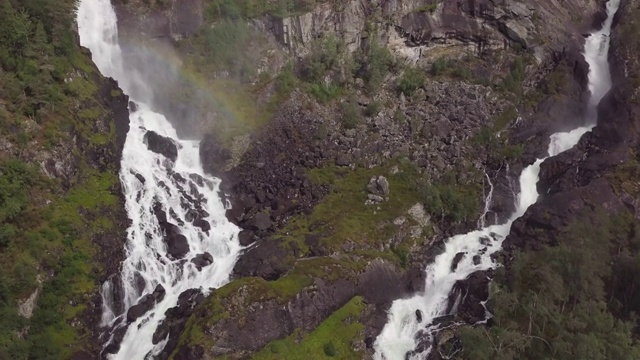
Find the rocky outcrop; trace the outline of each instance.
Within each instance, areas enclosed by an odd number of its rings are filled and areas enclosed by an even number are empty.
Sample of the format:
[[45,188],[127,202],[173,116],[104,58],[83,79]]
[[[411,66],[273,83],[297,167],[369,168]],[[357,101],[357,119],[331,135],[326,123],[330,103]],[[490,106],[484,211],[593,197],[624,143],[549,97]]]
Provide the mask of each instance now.
[[[198,326],[205,333],[208,339],[201,351],[210,356],[244,356],[263,347],[269,342],[289,335],[296,329],[310,332],[332,313],[341,307],[356,295],[361,295],[370,306],[384,306],[397,297],[421,289],[411,286],[416,283],[408,280],[413,277],[413,272],[402,273],[385,261],[377,260],[369,262],[360,270],[356,270],[348,264],[354,259],[344,258],[324,261],[319,259],[299,262],[295,267],[300,270],[307,268],[311,271],[318,271],[318,277],[308,278],[312,284],[301,289],[291,298],[274,297],[273,290],[261,280],[249,277],[234,291],[228,294],[223,287],[211,296],[192,316],[192,326]],[[212,304],[219,304],[229,311],[229,315],[211,323],[207,320],[211,318]],[[178,353],[188,354],[200,351],[188,342],[192,330],[188,330],[187,334],[178,348]]]
[[119,26],[123,31],[131,36],[154,38],[163,38],[175,40],[194,34],[198,31],[203,24],[205,1],[201,0],[164,1],[152,3],[142,0],[114,0],[113,3],[116,8],[119,21]]
[[[383,40],[388,48],[413,61],[433,59],[430,48],[460,48],[456,52],[472,51],[482,53],[489,49],[501,48],[509,43],[533,49],[541,58],[545,57],[545,44],[565,44],[574,41],[579,42],[581,31],[592,26],[591,21],[580,24],[569,25],[578,13],[581,18],[590,19],[591,15],[599,11],[600,1],[570,1],[561,6],[551,1],[533,1],[499,2],[488,0],[469,2],[453,0],[427,2],[416,0],[373,1],[351,0],[336,6],[322,3],[311,12],[282,19],[271,19],[267,26],[281,43],[289,48],[298,56],[308,53],[314,40],[322,34],[333,33],[353,52],[362,47],[372,34]],[[383,21],[373,30],[366,25],[370,14],[377,14]]]
[[166,292],[163,286],[158,284],[154,291],[150,294],[148,294],[141,298],[136,304],[132,306],[128,309],[126,318],[128,323],[131,323],[135,321],[146,313],[153,308],[153,306],[159,302],[164,298]]
[[149,150],[162,155],[170,160],[174,162],[177,158],[178,154],[178,149],[177,145],[171,138],[160,135],[153,131],[147,131],[144,136],[144,140]]
[[178,300],[177,306],[166,311],[165,318],[160,324],[154,333],[152,339],[153,343],[157,344],[162,341],[167,340],[166,345],[163,350],[158,356],[160,358],[167,358],[175,348],[178,343],[183,330],[188,319],[196,309],[205,299],[204,295],[199,290],[191,289],[180,294]]

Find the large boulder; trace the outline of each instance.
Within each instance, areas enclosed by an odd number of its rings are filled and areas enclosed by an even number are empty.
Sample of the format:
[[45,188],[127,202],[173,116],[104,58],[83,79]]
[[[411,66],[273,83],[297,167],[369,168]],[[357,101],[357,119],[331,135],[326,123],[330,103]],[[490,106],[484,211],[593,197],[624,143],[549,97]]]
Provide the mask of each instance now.
[[182,235],[179,227],[171,223],[167,222],[161,222],[160,226],[163,231],[164,239],[167,246],[167,251],[173,258],[180,259],[184,257],[189,251],[189,246],[187,238],[183,235]]
[[204,252],[203,254],[199,254],[194,257],[190,262],[194,263],[197,269],[200,270],[204,267],[208,266],[212,264],[214,260],[212,255],[208,252]]
[[150,151],[160,154],[164,156],[172,161],[176,161],[178,154],[178,148],[176,144],[173,139],[166,137],[160,135],[152,131],[147,131],[144,136],[144,141]]
[[136,305],[130,307],[127,313],[127,322],[131,323],[135,321],[146,313],[150,310],[159,302],[164,298],[166,292],[163,286],[159,284],[152,293],[144,296],[140,299]]
[[252,230],[265,230],[269,229],[272,225],[272,222],[270,218],[267,214],[263,213],[258,213],[246,222],[247,227]]

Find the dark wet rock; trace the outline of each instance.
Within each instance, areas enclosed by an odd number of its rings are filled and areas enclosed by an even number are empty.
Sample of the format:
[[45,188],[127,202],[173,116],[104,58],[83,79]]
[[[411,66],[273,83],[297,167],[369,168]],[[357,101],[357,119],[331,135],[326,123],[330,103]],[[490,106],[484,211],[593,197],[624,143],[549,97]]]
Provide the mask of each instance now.
[[182,331],[188,319],[194,312],[198,305],[202,303],[205,297],[198,289],[190,289],[180,294],[178,300],[177,306],[169,309],[165,313],[165,319],[159,325],[153,335],[152,340],[154,345],[168,338],[168,341],[159,358],[167,358],[173,351],[178,344]]
[[204,358],[204,349],[198,345],[190,347],[183,344],[178,350],[174,358],[176,360],[200,360]]
[[205,180],[201,175],[193,173],[191,173],[190,175],[189,173],[189,178],[199,186],[201,187],[204,186]]
[[153,207],[153,211],[160,224],[168,222],[167,221],[167,216],[166,212],[162,209],[162,205],[158,202],[155,202]]
[[120,349],[122,340],[126,334],[127,326],[123,325],[113,330],[113,336],[111,340],[108,344],[104,349],[104,353],[109,354],[116,354]]
[[137,111],[137,104],[135,102],[131,101],[130,100],[128,104],[129,110],[132,113]]
[[203,219],[198,219],[193,222],[194,227],[195,226],[198,227],[203,230],[202,231],[206,232],[210,231],[211,227],[210,223],[207,221]]
[[133,173],[134,175],[138,180],[141,184],[145,184],[146,180],[145,179],[141,174],[137,173]]
[[470,324],[474,324],[485,319],[485,307],[480,303],[487,300],[489,295],[488,286],[490,279],[487,272],[475,272],[466,279],[456,282],[449,299],[450,304],[458,300],[457,309],[457,317]]
[[161,222],[160,226],[163,231],[164,237],[165,242],[167,246],[167,252],[174,258],[179,259],[184,257],[189,251],[189,247],[187,238],[182,234],[179,227],[175,225],[168,222]]
[[261,231],[269,229],[272,225],[272,221],[268,215],[264,213],[257,213],[251,218],[246,222],[246,225],[249,229]]
[[132,323],[145,314],[150,310],[159,302],[164,298],[166,292],[164,288],[159,284],[153,292],[144,296],[140,299],[136,305],[131,306],[127,312],[127,322]]
[[186,180],[183,176],[178,173],[173,173],[172,176],[172,178],[176,181],[180,183],[185,183],[186,181]]
[[239,241],[241,246],[246,246],[250,245],[256,241],[256,237],[254,232],[249,230],[242,230],[239,234]]
[[140,273],[141,272],[136,271],[134,274],[134,280],[135,288],[137,292],[138,296],[142,294],[146,286],[146,282],[144,278]]
[[171,208],[169,208],[169,214],[171,217],[172,221],[176,222],[179,226],[184,226],[184,221],[182,221],[175,211]]
[[231,159],[231,153],[227,149],[220,145],[219,141],[212,135],[208,135],[201,141],[200,148],[200,154],[203,167],[206,172],[215,176],[222,174],[227,162]]
[[473,258],[473,264],[475,265],[479,265],[481,262],[481,256],[477,255],[476,254]]
[[456,271],[458,265],[461,260],[465,257],[466,253],[462,252],[458,252],[454,257],[451,266],[451,270],[452,272]]
[[283,273],[287,271],[289,266],[285,259],[289,254],[278,242],[271,239],[266,239],[245,251],[240,257],[234,268],[234,274],[241,276],[256,276],[261,277],[267,280],[274,280],[280,277]]
[[160,154],[173,161],[177,160],[178,149],[176,144],[173,139],[159,135],[153,131],[147,131],[144,136],[144,140],[147,145],[148,149],[153,152]]
[[419,323],[421,323],[423,319],[423,315],[421,310],[417,309],[415,312],[416,317],[416,321]]
[[191,262],[195,264],[197,269],[200,270],[204,267],[208,266],[212,264],[214,260],[212,255],[210,253],[206,252],[205,253],[196,255],[192,260],[191,258]]

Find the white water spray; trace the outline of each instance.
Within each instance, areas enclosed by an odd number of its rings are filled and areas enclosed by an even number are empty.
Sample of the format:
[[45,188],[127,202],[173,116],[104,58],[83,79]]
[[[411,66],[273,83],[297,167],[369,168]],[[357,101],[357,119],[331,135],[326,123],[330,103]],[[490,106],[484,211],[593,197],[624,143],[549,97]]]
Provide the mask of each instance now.
[[[490,256],[500,250],[504,239],[509,233],[513,221],[522,216],[530,205],[534,204],[538,198],[537,185],[540,166],[546,157],[525,168],[520,175],[520,192],[518,196],[516,209],[505,224],[491,226],[465,234],[454,236],[446,240],[445,249],[426,270],[427,278],[424,292],[407,299],[395,300],[389,311],[388,321],[375,343],[375,359],[380,360],[404,360],[407,354],[416,349],[419,333],[426,332],[431,341],[439,326],[433,324],[434,320],[447,314],[448,298],[456,282],[465,279],[474,272],[495,268],[497,265]],[[551,136],[547,158],[554,156],[575,146],[582,135],[590,131],[596,124],[596,106],[612,86],[608,61],[609,36],[614,15],[619,5],[620,0],[608,0],[607,5],[607,18],[601,30],[594,32],[586,39],[584,56],[589,65],[589,89],[591,94],[587,118],[584,125],[569,132],[556,133]],[[452,272],[452,263],[457,253],[465,253],[464,257]],[[430,346],[425,352],[412,355],[411,359],[424,359],[430,353]],[[417,310],[422,312],[422,322],[418,322]],[[475,265],[472,258],[477,255],[481,260]]]
[[[238,239],[239,229],[225,218],[225,206],[218,195],[220,180],[204,173],[200,162],[198,142],[180,140],[171,124],[163,115],[153,112],[146,103],[154,96],[135,72],[124,69],[118,38],[116,15],[109,0],[81,0],[78,12],[78,25],[81,44],[92,51],[93,59],[103,75],[113,77],[137,105],[137,111],[130,113],[130,129],[124,146],[120,177],[126,200],[126,210],[131,221],[126,248],[127,256],[122,265],[121,277],[124,294],[124,314],[117,317],[113,310],[113,285],[109,282],[102,285],[103,309],[103,326],[127,326],[126,311],[160,284],[167,293],[152,309],[129,324],[118,353],[112,356],[113,359],[137,360],[158,354],[163,349],[167,339],[152,344],[152,336],[163,319],[166,310],[176,305],[180,294],[189,289],[202,289],[203,293],[226,284],[241,249]],[[156,214],[159,209],[166,214],[167,221],[177,227],[188,243],[188,251],[181,261],[168,254],[163,232]],[[148,130],[172,139],[178,149],[178,155],[175,162],[147,149],[144,138]],[[199,270],[190,260],[203,253],[209,253],[214,261]]]

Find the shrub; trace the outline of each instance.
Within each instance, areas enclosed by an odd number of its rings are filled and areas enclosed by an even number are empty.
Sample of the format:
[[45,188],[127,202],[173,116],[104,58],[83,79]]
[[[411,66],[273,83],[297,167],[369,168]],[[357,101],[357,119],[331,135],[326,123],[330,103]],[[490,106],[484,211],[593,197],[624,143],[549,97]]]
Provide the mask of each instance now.
[[333,357],[337,355],[337,350],[333,342],[332,341],[328,341],[330,342],[325,343],[323,347],[323,348],[325,355],[330,356],[328,357]]
[[443,57],[438,57],[440,58],[436,59],[432,65],[431,71],[432,75],[436,76],[443,75],[446,71],[448,67],[448,63],[447,59]]
[[409,67],[411,68],[406,69],[403,74],[400,78],[398,82],[398,90],[408,96],[412,95],[415,90],[425,85],[426,79],[424,72],[420,69],[413,67]]
[[342,125],[347,129],[352,129],[356,127],[362,120],[360,111],[359,106],[354,100],[350,100],[341,104]]
[[367,106],[366,112],[367,116],[372,117],[378,114],[380,111],[382,107],[382,104],[378,101],[371,101]]

